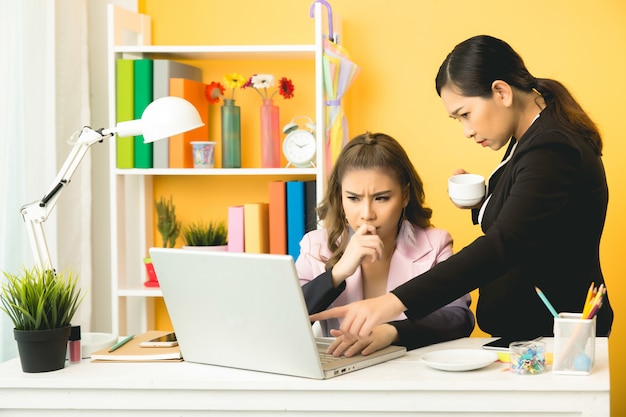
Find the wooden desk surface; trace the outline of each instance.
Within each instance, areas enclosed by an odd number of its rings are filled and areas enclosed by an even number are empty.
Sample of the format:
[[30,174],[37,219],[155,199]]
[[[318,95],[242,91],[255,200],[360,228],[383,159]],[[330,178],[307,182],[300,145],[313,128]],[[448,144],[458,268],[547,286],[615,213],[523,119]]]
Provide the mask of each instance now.
[[[17,358],[0,364],[0,415],[20,416],[103,415],[114,412],[116,416],[137,415],[186,415],[209,411],[231,415],[247,415],[257,413],[267,415],[318,415],[323,414],[382,415],[386,416],[407,413],[411,415],[485,415],[492,412],[494,416],[517,412],[536,415],[574,415],[590,417],[609,417],[610,393],[608,353],[608,339],[599,337],[596,342],[596,363],[591,376],[556,375],[550,372],[539,375],[516,375],[508,372],[508,364],[497,362],[479,370],[460,372],[449,372],[431,369],[419,360],[420,356],[427,352],[441,349],[466,348],[480,349],[481,345],[491,339],[467,338],[411,351],[404,357],[349,374],[323,381],[188,363],[94,363],[86,360],[54,372],[34,374],[23,373]],[[549,352],[552,339],[546,339]]]

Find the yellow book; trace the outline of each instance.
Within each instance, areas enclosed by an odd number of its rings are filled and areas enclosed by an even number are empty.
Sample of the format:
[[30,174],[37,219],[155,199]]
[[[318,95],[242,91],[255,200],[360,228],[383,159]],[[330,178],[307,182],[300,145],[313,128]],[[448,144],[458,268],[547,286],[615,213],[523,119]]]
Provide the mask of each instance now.
[[269,253],[269,203],[249,203],[244,205],[244,242],[245,252],[250,253]]

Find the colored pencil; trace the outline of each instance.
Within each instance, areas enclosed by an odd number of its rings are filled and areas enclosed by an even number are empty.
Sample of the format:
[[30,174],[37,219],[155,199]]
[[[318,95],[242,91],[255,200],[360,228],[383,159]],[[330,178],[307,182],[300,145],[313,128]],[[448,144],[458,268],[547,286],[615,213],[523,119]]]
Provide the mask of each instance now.
[[134,335],[130,335],[128,336],[109,348],[108,352],[112,352],[118,349],[128,342],[134,338]]
[[543,293],[539,288],[535,287],[535,289],[540,298],[545,305],[551,313],[555,318],[559,318],[559,315]]
[[602,283],[597,290],[596,295],[592,299],[583,314],[582,319],[592,319],[597,313],[597,312],[602,305],[603,298],[605,293],[606,293],[606,289]]
[[595,288],[594,287],[594,283],[592,282],[587,293],[582,312],[582,317],[586,317],[586,312],[588,312],[590,302],[594,293]]

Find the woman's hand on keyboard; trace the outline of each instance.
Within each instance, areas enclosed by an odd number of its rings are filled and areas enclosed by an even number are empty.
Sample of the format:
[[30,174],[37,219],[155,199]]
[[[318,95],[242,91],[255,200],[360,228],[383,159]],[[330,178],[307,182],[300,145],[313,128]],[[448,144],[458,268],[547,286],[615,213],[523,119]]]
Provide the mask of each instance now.
[[398,336],[396,328],[387,324],[383,324],[375,327],[369,335],[363,338],[356,339],[350,335],[343,333],[341,330],[331,329],[331,335],[336,338],[330,345],[326,353],[336,356],[344,355],[350,357],[358,354],[367,355],[386,347],[395,341]]

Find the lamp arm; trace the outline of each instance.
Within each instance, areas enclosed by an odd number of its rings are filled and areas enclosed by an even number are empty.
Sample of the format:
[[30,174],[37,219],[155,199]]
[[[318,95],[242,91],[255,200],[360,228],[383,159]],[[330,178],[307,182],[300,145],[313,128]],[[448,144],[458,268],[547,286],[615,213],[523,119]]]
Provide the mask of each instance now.
[[101,142],[106,138],[114,135],[110,130],[101,129],[97,131],[88,127],[84,127],[55,179],[49,192],[44,195],[42,199],[22,206],[21,213],[26,224],[29,241],[37,267],[49,269],[53,269],[49,252],[43,229],[43,222],[45,222],[55,206],[59,197],[71,179],[85,155],[93,144],[97,142]]

